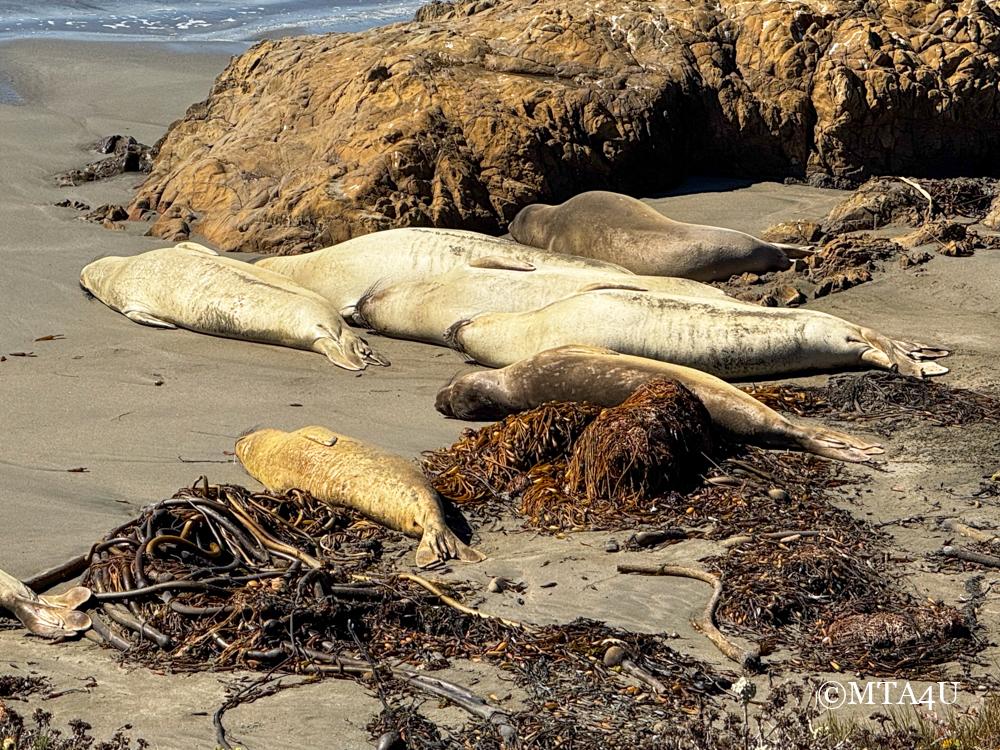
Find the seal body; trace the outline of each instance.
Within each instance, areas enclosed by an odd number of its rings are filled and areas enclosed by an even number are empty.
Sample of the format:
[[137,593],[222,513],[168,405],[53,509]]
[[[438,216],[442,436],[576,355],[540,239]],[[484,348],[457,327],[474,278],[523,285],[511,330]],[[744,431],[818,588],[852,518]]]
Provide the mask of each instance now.
[[488,312],[514,312],[534,310],[570,294],[599,289],[649,290],[710,298],[730,299],[720,290],[708,285],[685,279],[628,275],[613,271],[566,268],[525,268],[501,258],[484,258],[456,268],[437,277],[378,286],[360,297],[355,314],[356,321],[384,335],[444,345],[447,329],[457,321]]
[[687,367],[618,353],[607,349],[570,345],[547,350],[498,370],[475,371],[458,376],[439,391],[436,401],[438,411],[448,416],[471,420],[494,420],[553,401],[583,401],[606,407],[621,405],[639,386],[657,377],[668,377],[686,386],[704,405],[715,427],[740,441],[763,446],[797,449],[844,461],[861,462],[883,452],[881,446],[844,433],[790,420],[738,388],[712,375]]
[[80,280],[82,286],[105,304],[137,323],[162,328],[184,328],[202,333],[314,351],[325,355],[331,362],[345,369],[360,370],[371,364],[389,364],[364,341],[350,330],[338,312],[328,301],[277,273],[236,260],[219,256],[216,252],[194,243],[182,243],[174,247],[150,251],[133,257],[104,257],[82,269]]
[[75,587],[59,595],[39,596],[18,579],[0,569],[0,607],[12,613],[33,634],[47,638],[59,638],[72,636],[91,627],[90,617],[85,613],[75,610],[90,598],[91,591],[84,587]]
[[891,339],[874,331],[825,313],[798,308],[768,308],[727,301],[620,290],[600,290],[570,296],[534,311],[522,313],[487,313],[455,324],[446,336],[450,345],[482,364],[500,368],[557,346],[582,344],[690,367],[727,379],[771,376],[795,372],[874,366],[916,376],[943,374],[948,369],[928,360],[948,355],[947,351]]
[[238,439],[235,453],[247,471],[270,491],[279,493],[298,488],[329,504],[351,508],[387,527],[420,539],[416,554],[417,565],[424,567],[438,560],[453,558],[474,562],[484,559],[483,555],[459,540],[446,524],[440,498],[416,466],[404,458],[384,451],[374,446],[315,425],[291,432],[269,429],[256,431]]
[[610,271],[629,274],[628,270],[614,264],[589,258],[564,256],[504,239],[469,231],[425,228],[402,228],[371,233],[304,255],[271,257],[259,260],[255,266],[276,271],[329,300],[346,317],[352,316],[357,302],[372,286],[434,278],[470,261],[490,256],[504,257],[525,267],[552,267]]
[[759,273],[790,268],[791,263],[785,250],[794,246],[779,246],[731,229],[679,222],[668,218],[641,201],[625,195],[601,191],[592,191],[580,194],[559,205],[536,204],[527,206],[519,212],[510,226],[510,233],[519,242],[560,253],[573,254],[617,263],[638,274],[682,277],[704,281],[726,279],[733,275],[748,272]]

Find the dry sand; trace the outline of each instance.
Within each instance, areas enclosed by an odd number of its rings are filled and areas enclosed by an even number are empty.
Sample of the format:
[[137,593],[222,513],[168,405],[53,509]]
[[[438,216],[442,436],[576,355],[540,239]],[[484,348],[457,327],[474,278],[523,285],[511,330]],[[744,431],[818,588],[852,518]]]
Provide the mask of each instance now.
[[[0,407],[0,567],[22,576],[84,550],[108,529],[205,473],[214,482],[254,483],[225,456],[237,434],[256,423],[288,428],[319,422],[410,456],[452,442],[466,425],[442,418],[433,409],[434,393],[464,362],[454,351],[373,337],[393,365],[354,377],[310,353],[138,326],[83,296],[76,284],[80,268],[98,254],[130,254],[164,245],[133,230],[117,233],[78,220],[76,211],[51,206],[66,196],[92,204],[126,201],[136,176],[69,189],[55,187],[50,175],[96,158],[85,149],[102,136],[123,132],[151,144],[186,107],[203,96],[227,60],[224,55],[152,45],[17,42],[0,45],[0,77],[9,77],[24,104],[0,104],[0,280],[0,354],[33,350],[35,358],[9,357],[0,364],[3,403]],[[521,605],[511,593],[485,596],[483,608],[537,622],[567,621],[582,615],[639,630],[677,632],[676,648],[729,668],[688,624],[690,614],[704,605],[706,590],[697,582],[616,576],[613,567],[628,556],[604,553],[604,541],[628,534],[580,534],[558,539],[527,533],[484,532],[479,546],[491,559],[476,567],[454,567],[450,576],[484,582],[496,574],[528,583]],[[212,747],[211,713],[222,701],[227,675],[168,676],[118,665],[111,654],[85,643],[52,646],[13,631],[0,634],[5,671],[37,671],[51,676],[59,689],[78,687],[92,675],[99,686],[42,703],[61,721],[81,715],[102,735],[127,722],[156,748]],[[953,348],[950,383],[997,388],[1000,256],[983,250],[970,259],[936,258],[919,271],[898,272],[813,305],[893,334]],[[992,430],[911,428],[889,438],[885,472],[855,469],[873,479],[855,512],[878,522],[929,510],[998,520],[997,509],[948,496],[969,494],[986,471],[1000,468],[997,434]],[[379,704],[355,684],[331,680],[235,710],[226,722],[234,739],[255,747],[369,747],[364,725]],[[721,224],[753,233],[779,221],[820,216],[842,197],[833,191],[765,183],[730,189],[727,183],[701,181],[651,203],[679,220]],[[956,603],[964,577],[922,573],[924,553],[940,547],[943,536],[927,521],[908,529],[890,526],[909,555],[914,589]],[[699,541],[654,553],[655,559],[692,561],[713,548]],[[477,689],[505,696],[512,690],[485,673]],[[999,613],[993,596],[981,613],[995,638]],[[47,334],[64,334],[62,341],[34,342]],[[457,711],[445,710],[436,717],[458,722]],[[996,664],[996,649],[983,653],[985,662]]]

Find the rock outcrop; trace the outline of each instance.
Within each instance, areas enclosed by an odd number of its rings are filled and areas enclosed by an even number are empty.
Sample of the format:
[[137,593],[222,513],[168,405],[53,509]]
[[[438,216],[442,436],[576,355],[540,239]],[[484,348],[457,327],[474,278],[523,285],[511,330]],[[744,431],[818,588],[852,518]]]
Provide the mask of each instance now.
[[[161,141],[153,170],[132,207],[174,215],[221,248],[286,253],[306,251],[367,232],[397,226],[437,225],[496,232],[531,201],[559,202],[582,190],[603,188],[633,193],[658,190],[689,171],[806,178],[817,184],[856,184],[872,174],[994,174],[1000,162],[1000,15],[986,0],[767,0],[760,2],[689,0],[466,0],[425,6],[414,21],[359,33],[264,41],[230,62],[205,101],[191,107]],[[178,232],[174,219],[163,224],[166,232]]]

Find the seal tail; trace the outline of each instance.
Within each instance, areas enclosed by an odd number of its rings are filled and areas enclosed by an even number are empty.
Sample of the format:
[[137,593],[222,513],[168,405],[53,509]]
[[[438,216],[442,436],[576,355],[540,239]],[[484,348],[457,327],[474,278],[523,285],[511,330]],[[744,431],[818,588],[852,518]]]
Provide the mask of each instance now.
[[476,563],[486,559],[485,555],[463,542],[444,524],[439,527],[428,527],[424,529],[423,534],[416,551],[416,565],[422,568],[430,566],[436,562],[451,559],[457,559],[465,562]]
[[865,328],[862,335],[871,348],[862,353],[862,361],[873,366],[895,371],[908,376],[921,378],[945,374],[950,369],[932,361],[950,355],[949,350],[926,346],[927,345],[892,339]]

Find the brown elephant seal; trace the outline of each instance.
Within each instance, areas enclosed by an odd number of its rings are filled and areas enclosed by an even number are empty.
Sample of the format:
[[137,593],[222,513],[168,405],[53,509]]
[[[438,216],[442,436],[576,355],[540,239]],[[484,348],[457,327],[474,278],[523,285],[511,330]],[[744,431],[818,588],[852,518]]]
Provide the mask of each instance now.
[[493,367],[505,366],[558,346],[581,344],[690,367],[727,379],[772,376],[794,372],[839,370],[866,366],[894,370],[913,376],[944,374],[948,369],[929,360],[948,355],[948,351],[891,339],[875,331],[825,313],[799,308],[764,308],[726,300],[686,297],[622,290],[602,290],[573,295],[533,311],[520,313],[488,313],[454,324],[446,337],[450,346],[470,356],[474,361]]
[[440,498],[414,464],[402,457],[389,453],[371,445],[317,426],[310,426],[291,432],[272,429],[257,430],[239,439],[235,446],[236,455],[249,473],[270,491],[277,493],[298,489],[330,504],[354,509],[374,521],[420,540],[416,553],[417,566],[425,567],[436,561],[454,558],[469,562],[480,562],[485,556],[462,542],[446,525]]
[[329,300],[346,317],[352,317],[358,299],[376,284],[386,285],[403,281],[431,279],[478,258],[503,257],[526,268],[552,267],[615,272],[632,275],[628,270],[614,264],[587,258],[565,256],[471,231],[428,228],[400,228],[363,235],[327,248],[301,255],[263,258],[255,266],[278,272]]
[[354,317],[356,322],[383,335],[444,345],[446,331],[457,321],[487,312],[515,312],[533,310],[571,294],[600,289],[625,289],[729,299],[722,291],[711,286],[687,279],[627,275],[611,271],[568,268],[544,268],[526,267],[508,259],[491,257],[474,260],[436,277],[377,286],[359,298]]
[[160,328],[183,328],[202,333],[319,352],[341,368],[361,371],[369,364],[387,365],[388,361],[372,350],[365,340],[352,332],[338,312],[327,300],[277,273],[236,260],[219,256],[214,250],[187,241],[174,247],[155,250],[130,257],[109,256],[92,262],[81,271],[80,285],[105,304],[137,323]]
[[803,250],[789,245],[777,245],[731,229],[679,222],[666,217],[642,201],[620,194],[601,191],[593,191],[580,194],[559,205],[534,204],[521,209],[509,227],[510,234],[519,242],[555,252],[600,259],[618,264],[638,274],[680,277],[702,281],[721,280],[746,272],[759,273],[788,269],[791,264],[786,251]]
[[91,591],[83,586],[74,587],[61,594],[55,595],[39,596],[18,579],[0,569],[0,607],[12,613],[25,627],[30,633],[47,638],[59,638],[72,636],[91,627],[90,617],[86,613],[75,610],[91,597]]
[[572,345],[550,349],[501,369],[470,372],[456,377],[437,394],[436,409],[447,416],[468,420],[494,420],[553,401],[584,401],[607,407],[619,405],[644,383],[656,377],[666,377],[680,382],[700,399],[716,427],[740,441],[765,447],[789,448],[847,462],[862,462],[884,452],[879,444],[820,426],[799,423],[788,419],[743,391],[712,375],[687,367],[618,353],[607,349]]

